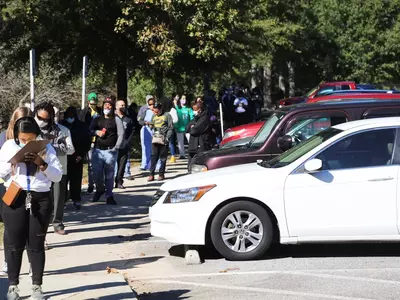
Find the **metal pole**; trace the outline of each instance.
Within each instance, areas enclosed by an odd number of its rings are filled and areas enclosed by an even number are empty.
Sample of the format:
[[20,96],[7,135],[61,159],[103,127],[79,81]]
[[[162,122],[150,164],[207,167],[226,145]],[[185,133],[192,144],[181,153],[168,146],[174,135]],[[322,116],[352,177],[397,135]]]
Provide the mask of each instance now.
[[224,134],[223,118],[223,107],[221,101],[219,104],[220,115],[221,129],[221,135],[223,138]]
[[35,70],[35,49],[31,49],[30,52],[30,89],[31,103],[30,107],[32,112],[34,111],[35,107],[35,94],[34,79],[36,71]]
[[82,79],[82,99],[81,108],[84,109],[85,107],[86,89],[86,85],[87,67],[87,56],[84,56],[83,58],[83,62]]

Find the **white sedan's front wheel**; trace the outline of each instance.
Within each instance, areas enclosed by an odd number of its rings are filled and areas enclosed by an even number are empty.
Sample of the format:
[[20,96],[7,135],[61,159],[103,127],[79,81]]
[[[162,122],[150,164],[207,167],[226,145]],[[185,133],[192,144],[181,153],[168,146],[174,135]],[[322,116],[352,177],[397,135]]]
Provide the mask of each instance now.
[[260,258],[268,249],[271,244],[273,236],[273,228],[271,220],[266,210],[258,204],[248,201],[238,201],[226,205],[219,210],[215,216],[211,224],[211,239],[214,246],[221,255],[230,260],[248,260]]

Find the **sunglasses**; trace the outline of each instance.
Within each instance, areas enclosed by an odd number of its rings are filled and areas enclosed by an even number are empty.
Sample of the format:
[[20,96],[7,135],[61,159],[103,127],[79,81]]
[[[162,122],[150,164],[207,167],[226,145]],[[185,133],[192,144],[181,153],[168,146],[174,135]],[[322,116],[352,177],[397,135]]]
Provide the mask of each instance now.
[[47,122],[48,120],[49,122],[50,118],[46,119],[47,118],[43,118],[38,115],[37,116],[38,120]]

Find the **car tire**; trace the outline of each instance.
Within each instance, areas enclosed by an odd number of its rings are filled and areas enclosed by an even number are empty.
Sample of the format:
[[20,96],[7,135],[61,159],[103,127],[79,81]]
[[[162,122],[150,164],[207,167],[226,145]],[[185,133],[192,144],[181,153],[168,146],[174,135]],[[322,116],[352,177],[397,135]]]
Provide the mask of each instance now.
[[[219,210],[214,217],[211,223],[210,233],[212,242],[217,251],[224,257],[229,260],[249,260],[258,259],[264,255],[271,245],[273,238],[273,227],[271,219],[267,211],[261,206],[255,203],[248,201],[236,201],[226,205]],[[253,222],[250,221],[255,218]]]

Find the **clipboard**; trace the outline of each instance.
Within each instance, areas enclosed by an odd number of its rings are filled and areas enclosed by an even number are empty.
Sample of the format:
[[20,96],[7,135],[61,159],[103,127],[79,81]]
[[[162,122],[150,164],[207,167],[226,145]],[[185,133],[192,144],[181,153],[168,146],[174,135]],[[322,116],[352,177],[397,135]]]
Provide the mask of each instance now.
[[25,153],[36,153],[36,154],[43,150],[50,142],[49,140],[35,140],[37,141],[32,141],[27,144],[14,155],[8,162],[8,163],[15,164],[19,163],[24,162],[25,158]]

